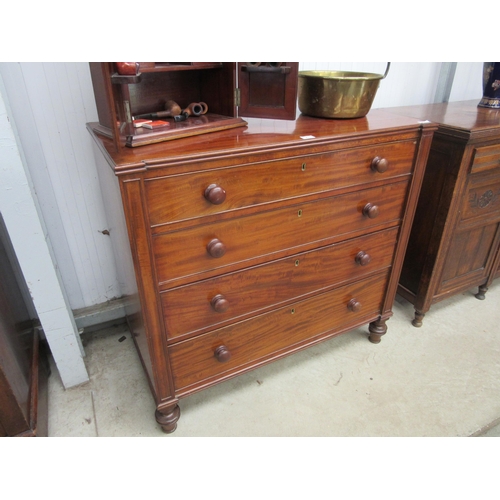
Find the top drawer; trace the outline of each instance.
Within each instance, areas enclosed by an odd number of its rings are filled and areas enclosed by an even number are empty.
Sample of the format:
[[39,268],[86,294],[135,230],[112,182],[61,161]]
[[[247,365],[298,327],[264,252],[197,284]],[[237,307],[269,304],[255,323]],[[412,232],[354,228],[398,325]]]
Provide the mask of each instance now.
[[364,184],[408,174],[412,171],[413,161],[416,145],[416,141],[407,141],[313,155],[301,156],[284,160],[243,165],[145,180],[145,187],[150,224],[154,226],[175,222],[311,194]]
[[473,164],[471,169],[471,173],[481,172],[491,170],[500,167],[500,144],[496,144],[490,146],[480,147],[475,150],[474,159]]
[[500,167],[499,169],[471,175],[467,186],[467,190],[462,203],[461,212],[461,221],[469,223],[478,221],[483,224],[486,218],[497,219],[500,215]]

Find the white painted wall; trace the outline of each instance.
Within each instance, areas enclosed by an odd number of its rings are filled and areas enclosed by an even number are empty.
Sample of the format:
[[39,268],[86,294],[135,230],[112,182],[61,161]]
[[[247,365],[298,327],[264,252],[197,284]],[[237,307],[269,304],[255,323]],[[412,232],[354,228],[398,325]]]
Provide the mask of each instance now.
[[476,99],[480,100],[482,96],[482,91],[483,62],[459,62],[457,65],[454,82],[450,96],[450,102],[464,100]]
[[[434,98],[436,91],[442,63],[436,62],[396,62],[391,64],[387,77],[382,79],[371,109],[388,107],[425,104],[434,102]],[[458,62],[453,85],[449,101],[455,101],[475,99],[479,101],[482,96],[482,62]],[[302,62],[299,66],[299,70],[334,70],[367,72],[379,74],[385,74],[387,62],[316,62],[308,63]]]
[[[0,71],[5,87],[4,99],[8,100],[31,174],[63,283],[72,309],[77,309],[103,303],[121,294],[109,238],[101,232],[107,224],[90,138],[85,127],[87,121],[98,121],[88,65],[84,62],[74,63],[24,63],[0,63]],[[382,80],[372,108],[429,103],[433,102],[441,67],[440,62],[393,62],[386,80]],[[482,95],[482,62],[462,62],[458,64],[450,100],[480,99]],[[302,62],[299,69],[337,69],[385,73],[386,62],[324,62]]]
[[15,128],[10,119],[8,109],[3,99],[4,89],[3,82],[0,75],[0,215],[4,223],[34,307],[36,314],[44,331],[55,362],[65,387],[71,387],[88,381],[88,376],[83,359],[84,353],[76,325],[53,253],[47,229],[40,214],[36,192],[26,167],[26,158],[17,138]]
[[1,63],[0,69],[12,113],[26,157],[29,170],[35,186],[41,209],[53,245],[53,249],[72,309],[76,309],[104,302],[120,295],[109,237],[101,233],[106,227],[106,218],[90,138],[85,126],[87,122],[98,120],[88,66],[86,63]]

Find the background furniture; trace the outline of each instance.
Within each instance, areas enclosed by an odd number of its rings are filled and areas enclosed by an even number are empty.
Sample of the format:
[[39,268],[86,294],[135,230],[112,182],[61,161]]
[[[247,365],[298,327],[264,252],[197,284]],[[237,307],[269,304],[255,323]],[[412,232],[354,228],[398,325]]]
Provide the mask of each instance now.
[[33,327],[33,321],[25,305],[20,285],[14,267],[18,262],[13,262],[14,252],[9,248],[10,243],[3,221],[0,216],[0,381],[0,437],[15,436],[47,436],[48,425],[47,404],[47,386],[48,366],[44,350],[40,344],[39,331]]
[[434,136],[418,205],[400,280],[399,293],[415,305],[414,326],[421,326],[424,315],[434,303],[475,286],[480,287],[476,297],[483,300],[490,283],[500,275],[500,111],[478,107],[478,101],[468,101],[396,108],[395,112],[438,123],[439,127]]

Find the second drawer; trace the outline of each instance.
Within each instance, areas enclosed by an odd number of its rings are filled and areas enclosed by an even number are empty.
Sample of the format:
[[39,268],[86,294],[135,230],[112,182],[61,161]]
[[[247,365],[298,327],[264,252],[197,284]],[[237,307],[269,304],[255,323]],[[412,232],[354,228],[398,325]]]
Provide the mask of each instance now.
[[403,215],[404,202],[409,180],[405,181],[285,208],[200,226],[186,230],[152,236],[158,283],[163,287],[176,279],[185,282],[210,277],[210,273],[228,272],[247,267],[262,257],[272,255],[278,259],[280,252],[295,253],[314,243],[326,244],[356,236],[381,226],[398,225]]

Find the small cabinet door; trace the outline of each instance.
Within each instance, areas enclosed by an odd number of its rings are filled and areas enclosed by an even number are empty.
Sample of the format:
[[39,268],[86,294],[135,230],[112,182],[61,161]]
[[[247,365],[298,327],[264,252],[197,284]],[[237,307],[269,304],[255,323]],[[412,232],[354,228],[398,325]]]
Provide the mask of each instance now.
[[298,62],[276,63],[238,63],[238,84],[240,96],[238,115],[242,117],[250,117],[294,120],[296,115],[298,80]]

